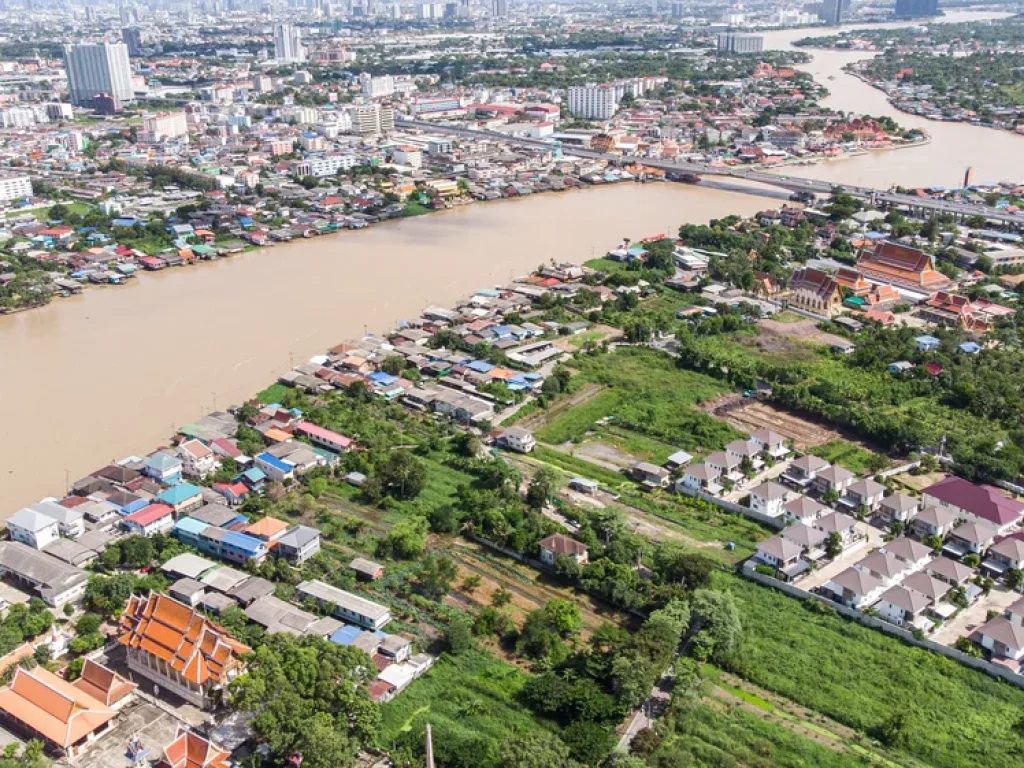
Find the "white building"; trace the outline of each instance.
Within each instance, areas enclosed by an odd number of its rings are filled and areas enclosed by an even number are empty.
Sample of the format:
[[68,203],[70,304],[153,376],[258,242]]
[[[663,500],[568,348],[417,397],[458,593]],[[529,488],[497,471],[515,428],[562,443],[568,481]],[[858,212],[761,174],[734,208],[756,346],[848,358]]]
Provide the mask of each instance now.
[[416,147],[404,145],[395,148],[393,155],[396,164],[413,168],[418,168],[422,167],[422,151]]
[[584,86],[573,86],[568,89],[568,109],[575,116],[590,119],[608,120],[612,118],[617,110],[619,98],[615,87],[610,85],[588,85]]
[[352,131],[362,136],[386,134],[394,131],[394,111],[392,107],[375,103],[356,105],[349,108],[348,113],[351,119]]
[[188,127],[185,112],[162,112],[145,116],[143,122],[143,128],[146,135],[146,140],[155,143],[165,139],[173,139],[188,135]]
[[754,511],[772,518],[781,517],[785,512],[785,503],[788,492],[784,487],[772,481],[768,481],[752,489],[750,496],[750,507]]
[[23,543],[37,550],[41,550],[59,538],[59,530],[58,521],[27,506],[14,513],[7,521],[10,538],[14,541]]
[[500,434],[499,439],[502,445],[511,450],[522,453],[529,453],[536,445],[535,439],[531,432],[528,430],[517,427],[509,427]]
[[202,479],[217,471],[219,464],[218,458],[210,448],[197,439],[191,439],[178,446],[177,454],[182,463],[183,472],[187,476]]
[[116,106],[133,99],[132,76],[127,46],[123,43],[105,43],[65,45],[65,63],[71,104],[90,106],[97,95],[104,93],[112,97]]
[[763,48],[764,38],[758,35],[751,35],[731,33],[727,33],[718,35],[717,44],[717,49],[719,53],[724,53],[745,54],[762,52]]
[[393,77],[388,75],[380,76],[373,76],[366,72],[359,74],[359,80],[361,88],[362,94],[369,98],[379,98],[391,96],[395,93],[395,81]]
[[23,199],[31,196],[32,192],[32,186],[30,177],[26,175],[0,175],[0,202],[6,202]]
[[277,24],[274,29],[274,39],[275,59],[286,62],[301,62],[305,60],[305,50],[302,43],[300,30],[290,24]]

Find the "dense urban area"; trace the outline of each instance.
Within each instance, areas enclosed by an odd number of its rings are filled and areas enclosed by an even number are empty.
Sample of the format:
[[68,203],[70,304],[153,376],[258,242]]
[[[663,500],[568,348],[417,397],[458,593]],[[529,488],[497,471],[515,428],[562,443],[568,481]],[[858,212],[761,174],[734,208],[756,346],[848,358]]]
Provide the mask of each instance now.
[[[328,242],[340,259],[375,259],[356,230],[431,225],[457,250],[461,209],[595,198],[605,186],[722,197],[722,214],[698,221],[681,208],[661,231],[627,231],[588,254],[582,245],[477,285],[444,262],[425,264],[462,297],[411,304],[391,290],[416,272],[358,285],[359,292],[399,305],[405,319],[379,329],[358,317],[310,356],[296,327],[288,364],[238,399],[209,371],[213,403],[119,456],[91,444],[58,484],[26,501],[0,488],[0,768],[278,768],[687,768],[691,766],[945,768],[1024,766],[1024,243],[1024,169],[1008,157],[997,179],[974,173],[969,147],[950,147],[943,122],[1021,143],[1024,132],[1020,75],[1024,24],[1008,5],[987,19],[944,22],[935,0],[850,3],[575,3],[202,0],[177,4],[0,0],[0,336],[47,333],[67,308],[100,305],[145,286],[175,293],[176,340],[152,327],[146,344],[167,352],[160,367],[144,365],[126,336],[96,334],[111,397],[94,403],[77,392],[92,373],[65,366],[58,388],[6,407],[37,417],[56,393],[77,410],[106,410],[108,431],[143,434],[119,414],[127,397],[158,413],[195,361],[182,345],[220,349],[287,318],[298,303],[336,302],[327,277],[311,285],[291,274],[304,249]],[[195,299],[194,285],[274,259],[276,298],[246,319]],[[957,183],[831,180],[859,162],[887,168],[935,149]],[[835,71],[899,111],[839,109],[835,76],[817,76],[814,55],[862,52]],[[54,455],[26,456],[33,465],[70,466]],[[147,326],[146,307],[123,325]]]

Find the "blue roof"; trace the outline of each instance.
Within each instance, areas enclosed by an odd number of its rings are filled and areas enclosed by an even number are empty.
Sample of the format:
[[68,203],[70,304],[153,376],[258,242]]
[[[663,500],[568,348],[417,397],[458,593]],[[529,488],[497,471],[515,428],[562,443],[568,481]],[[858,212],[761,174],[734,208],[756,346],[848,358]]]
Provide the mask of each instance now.
[[980,345],[975,342],[969,342],[960,343],[959,347],[962,351],[967,352],[977,352],[981,350]]
[[482,360],[475,360],[470,362],[467,367],[472,370],[479,373],[487,373],[495,368],[494,365]]
[[479,295],[487,297],[496,297],[500,296],[500,292],[496,290],[492,289],[481,289],[476,292]]
[[253,554],[257,554],[266,550],[266,545],[263,540],[252,536],[234,531],[227,531],[223,537],[222,542],[223,543]]
[[258,455],[256,458],[272,467],[282,472],[290,472],[294,469],[294,465],[285,462],[267,452],[265,452]]
[[339,645],[348,646],[352,644],[363,632],[361,628],[350,625],[345,625],[330,636],[330,641]]
[[165,490],[157,496],[158,500],[173,506],[181,503],[197,495],[201,495],[201,489],[188,483],[181,483]]
[[374,385],[381,386],[388,386],[398,382],[398,377],[382,372],[375,372],[367,375],[367,377]]
[[204,530],[209,527],[209,524],[191,517],[187,516],[177,521],[174,526],[175,532],[179,531],[197,536]]
[[177,469],[182,466],[181,460],[161,450],[149,457],[145,462],[145,466],[162,471]]
[[132,217],[126,218],[116,218],[112,220],[111,224],[115,227],[132,227],[140,221],[136,218]]
[[928,344],[935,343],[939,343],[939,339],[933,336],[929,335],[923,335],[915,338],[915,341],[922,343]]
[[511,335],[512,329],[507,325],[499,325],[488,329],[493,333],[497,335]]
[[264,471],[257,467],[252,467],[241,473],[241,476],[253,483],[257,483],[266,480],[266,475]]

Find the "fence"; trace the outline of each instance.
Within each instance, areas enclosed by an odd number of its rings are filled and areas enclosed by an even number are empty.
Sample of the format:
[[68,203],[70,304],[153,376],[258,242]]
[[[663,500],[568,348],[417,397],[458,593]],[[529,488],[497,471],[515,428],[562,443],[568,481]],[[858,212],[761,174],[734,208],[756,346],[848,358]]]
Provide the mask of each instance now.
[[728,511],[741,515],[778,530],[786,527],[783,518],[777,518],[765,515],[750,508],[703,492],[679,485],[677,491],[684,494],[713,504]]
[[921,461],[914,461],[890,468],[877,473],[881,478],[886,478],[911,471],[917,468],[921,465]]
[[842,615],[863,625],[897,637],[905,642],[942,655],[1024,689],[1024,676],[997,664],[964,653],[954,648],[936,642],[927,638],[917,638],[912,632],[853,608],[832,601],[756,571],[748,560],[741,569],[742,575],[765,586],[778,590],[792,597],[802,600],[814,600],[829,606]]

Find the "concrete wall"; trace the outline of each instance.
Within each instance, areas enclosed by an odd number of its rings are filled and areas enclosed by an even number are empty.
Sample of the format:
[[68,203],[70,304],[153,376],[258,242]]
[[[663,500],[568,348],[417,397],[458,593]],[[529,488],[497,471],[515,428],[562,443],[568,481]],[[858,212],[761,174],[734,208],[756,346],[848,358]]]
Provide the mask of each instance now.
[[781,530],[785,527],[784,516],[777,518],[770,517],[745,506],[699,491],[680,486],[678,492],[713,504],[728,511],[747,517],[777,530]]
[[1024,688],[1024,677],[1006,668],[988,661],[968,655],[954,648],[936,642],[927,638],[917,639],[912,632],[889,623],[879,618],[868,615],[859,610],[848,607],[811,593],[791,584],[784,583],[772,577],[756,572],[748,559],[740,570],[742,575],[765,586],[781,591],[792,597],[802,600],[816,600],[835,609],[838,613],[861,624],[895,636],[907,643],[938,653],[968,666],[1004,680],[1020,688]]

